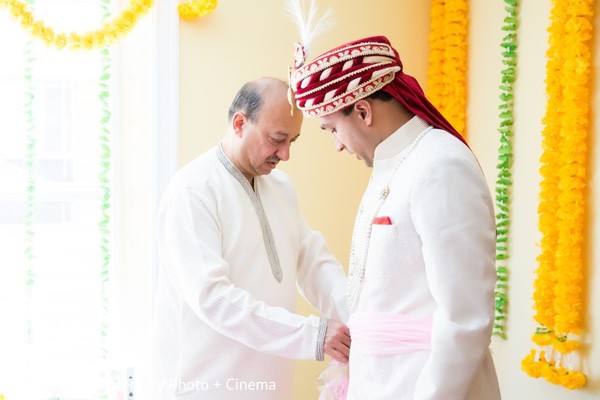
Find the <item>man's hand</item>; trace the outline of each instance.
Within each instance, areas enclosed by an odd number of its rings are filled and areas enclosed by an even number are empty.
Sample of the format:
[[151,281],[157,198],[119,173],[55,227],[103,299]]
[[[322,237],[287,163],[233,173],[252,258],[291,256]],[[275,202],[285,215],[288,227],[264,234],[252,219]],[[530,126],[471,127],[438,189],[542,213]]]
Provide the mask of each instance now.
[[339,362],[347,362],[349,357],[349,351],[351,343],[349,328],[341,322],[329,319],[326,332],[323,348],[325,354],[327,354]]

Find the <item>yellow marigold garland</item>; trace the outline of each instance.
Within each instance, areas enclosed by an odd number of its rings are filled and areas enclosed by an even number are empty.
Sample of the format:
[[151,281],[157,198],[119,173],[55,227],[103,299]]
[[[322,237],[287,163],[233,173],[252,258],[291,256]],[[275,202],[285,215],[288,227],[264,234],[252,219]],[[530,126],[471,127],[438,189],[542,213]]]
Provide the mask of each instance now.
[[[69,33],[58,33],[43,21],[36,19],[26,3],[20,0],[0,0],[0,7],[8,8],[11,13],[20,23],[25,31],[30,32],[33,36],[58,49],[67,48],[74,50],[85,49],[83,50],[100,49],[117,42],[134,28],[140,17],[146,14],[154,4],[154,0],[131,0],[129,6],[115,17],[103,23],[102,28],[81,34],[73,32]],[[177,8],[181,16],[188,19],[209,14],[216,8],[217,0],[192,0],[188,3],[182,4]]]
[[432,0],[429,42],[430,46],[429,63],[427,86],[428,96],[430,100],[459,132],[464,136],[466,125],[466,93],[467,87],[466,83],[467,61],[468,5],[466,0]]
[[570,354],[580,347],[581,324],[583,303],[582,288],[584,280],[584,261],[583,250],[584,240],[587,136],[589,128],[589,82],[591,71],[591,51],[593,7],[593,0],[553,0],[552,5],[546,81],[548,97],[547,111],[544,120],[542,165],[540,171],[542,176],[538,225],[542,233],[541,250],[534,288],[534,319],[540,324],[532,338],[539,348],[530,352],[522,361],[522,369],[532,377],[542,377],[550,382],[573,390],[582,387],[586,381],[585,375],[571,366]]
[[104,22],[102,28],[81,34],[75,33],[57,33],[43,21],[35,19],[34,15],[26,4],[19,0],[0,0],[0,6],[9,8],[11,13],[21,24],[24,29],[39,39],[43,40],[46,44],[60,49],[66,47],[73,50],[82,49],[88,50],[102,48],[115,43],[127,33],[132,30],[141,16],[147,13],[154,3],[154,0],[132,0],[128,8],[122,11],[118,16],[108,21]]
[[217,5],[217,0],[191,0],[191,1],[184,3],[179,4],[178,8],[179,14],[182,18],[187,19],[193,19],[201,16],[205,16],[213,12]]

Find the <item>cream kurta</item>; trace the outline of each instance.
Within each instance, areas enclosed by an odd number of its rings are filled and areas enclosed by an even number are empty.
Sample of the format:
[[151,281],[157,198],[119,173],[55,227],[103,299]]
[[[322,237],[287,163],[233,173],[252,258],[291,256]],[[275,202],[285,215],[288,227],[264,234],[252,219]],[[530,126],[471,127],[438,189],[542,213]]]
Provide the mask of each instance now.
[[373,356],[360,354],[351,347],[349,400],[379,399],[412,400],[494,400],[500,398],[495,370],[488,348],[490,341],[494,312],[495,258],[495,223],[491,197],[480,167],[469,149],[449,133],[434,129],[426,133],[390,178],[398,163],[410,151],[411,143],[423,131],[430,128],[421,118],[415,117],[377,147],[371,180],[363,198],[357,219],[364,217],[369,221],[383,188],[388,185],[390,192],[377,213],[378,217],[389,216],[392,225],[356,225],[353,246],[362,246],[361,239],[370,235],[363,287],[356,304],[356,311],[432,316],[431,351],[423,350],[400,355]]
[[[347,318],[344,271],[330,253],[321,235],[309,229],[299,210],[295,191],[285,173],[274,170],[268,175],[255,178],[255,193],[248,184],[245,189],[219,159],[220,148],[214,148],[182,168],[176,175],[165,192],[159,213],[158,234],[160,266],[154,304],[155,314],[153,325],[155,379],[153,383],[156,399],[242,399],[279,400],[292,398],[293,359],[316,359],[318,350],[322,351],[323,327],[318,316],[305,317],[294,314],[297,289],[324,315],[343,320]],[[259,214],[252,200],[262,205],[281,271],[281,282],[277,281],[273,259],[269,257]]]

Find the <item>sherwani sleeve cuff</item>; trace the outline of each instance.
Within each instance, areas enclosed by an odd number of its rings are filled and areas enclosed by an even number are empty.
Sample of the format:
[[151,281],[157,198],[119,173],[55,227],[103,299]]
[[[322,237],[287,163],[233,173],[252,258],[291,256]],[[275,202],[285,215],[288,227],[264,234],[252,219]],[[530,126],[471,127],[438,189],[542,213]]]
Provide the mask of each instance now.
[[327,318],[321,318],[320,321],[317,339],[316,348],[316,361],[324,361],[324,344],[326,332],[327,330],[328,322]]

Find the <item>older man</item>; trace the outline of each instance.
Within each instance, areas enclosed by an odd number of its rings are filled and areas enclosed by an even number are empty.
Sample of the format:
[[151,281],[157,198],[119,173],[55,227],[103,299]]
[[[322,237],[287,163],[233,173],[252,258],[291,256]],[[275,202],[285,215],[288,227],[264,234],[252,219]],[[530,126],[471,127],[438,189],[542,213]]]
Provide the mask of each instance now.
[[[299,137],[303,116],[299,111],[291,115],[286,95],[287,84],[274,78],[263,78],[243,85],[229,109],[229,127],[222,142],[183,167],[172,180],[164,195],[159,213],[158,236],[160,267],[155,299],[154,338],[157,399],[242,399],[279,400],[292,398],[293,359],[323,359],[324,352],[342,361],[347,359],[350,342],[346,326],[337,321],[347,319],[344,271],[329,251],[322,236],[309,228],[299,210],[297,196],[288,177],[275,169],[279,162],[289,160],[291,144]],[[330,319],[295,314],[297,287],[307,300]]]

